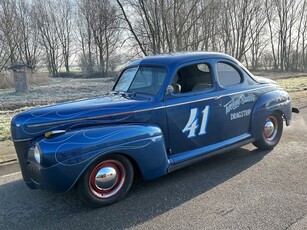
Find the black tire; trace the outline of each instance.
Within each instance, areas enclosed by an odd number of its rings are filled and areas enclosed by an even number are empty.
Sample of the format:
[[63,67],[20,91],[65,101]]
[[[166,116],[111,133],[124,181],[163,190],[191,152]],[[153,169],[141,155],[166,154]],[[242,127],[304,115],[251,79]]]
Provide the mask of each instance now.
[[263,150],[267,150],[272,149],[277,145],[281,138],[283,129],[283,120],[281,115],[277,112],[274,112],[265,120],[264,125],[262,128],[262,134],[261,139],[258,140],[253,143],[256,147]]
[[92,207],[100,207],[111,204],[122,199],[128,192],[131,186],[133,181],[134,173],[133,167],[130,161],[125,156],[119,155],[111,155],[102,158],[95,162],[91,166],[81,177],[78,184],[78,190],[80,198],[84,203]]

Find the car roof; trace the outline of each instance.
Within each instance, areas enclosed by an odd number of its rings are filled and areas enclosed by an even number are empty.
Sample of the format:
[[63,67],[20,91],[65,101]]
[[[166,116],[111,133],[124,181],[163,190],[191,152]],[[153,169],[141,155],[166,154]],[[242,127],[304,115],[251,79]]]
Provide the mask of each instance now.
[[238,61],[234,58],[226,54],[215,52],[185,52],[183,53],[174,53],[166,54],[151,56],[147,56],[141,59],[135,61],[129,64],[127,67],[138,65],[160,65],[165,66],[176,65],[180,65],[186,62],[191,61],[195,61],[200,59],[217,58],[222,58],[230,60],[236,63],[238,63]]

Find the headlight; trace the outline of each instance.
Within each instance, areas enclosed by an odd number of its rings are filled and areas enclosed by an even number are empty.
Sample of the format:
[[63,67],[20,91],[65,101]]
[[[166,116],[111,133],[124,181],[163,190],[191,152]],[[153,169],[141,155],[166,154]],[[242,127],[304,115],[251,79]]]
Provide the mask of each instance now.
[[40,164],[41,162],[41,152],[39,147],[37,146],[39,145],[35,145],[34,150],[34,157],[37,163]]

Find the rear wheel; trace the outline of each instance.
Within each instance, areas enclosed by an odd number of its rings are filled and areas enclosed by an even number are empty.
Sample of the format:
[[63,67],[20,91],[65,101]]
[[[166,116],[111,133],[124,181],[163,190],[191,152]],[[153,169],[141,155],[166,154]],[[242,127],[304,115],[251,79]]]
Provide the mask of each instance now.
[[273,112],[265,121],[264,125],[262,128],[262,134],[261,139],[254,142],[253,144],[260,149],[266,150],[274,148],[277,145],[280,140],[282,134],[283,128],[283,120],[281,115],[277,112]]
[[81,200],[87,204],[94,207],[98,207],[110,204],[115,202],[121,199],[126,195],[130,188],[132,183],[134,174],[133,167],[130,161],[125,157],[121,155],[113,155],[101,159],[93,164],[80,179],[78,186],[78,189]]

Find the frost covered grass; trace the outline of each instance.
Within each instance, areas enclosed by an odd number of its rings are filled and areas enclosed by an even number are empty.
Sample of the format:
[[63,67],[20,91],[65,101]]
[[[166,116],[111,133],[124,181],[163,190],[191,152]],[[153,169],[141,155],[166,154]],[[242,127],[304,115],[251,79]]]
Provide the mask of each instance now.
[[3,140],[9,139],[10,135],[10,125],[11,115],[7,114],[1,114],[0,117],[0,141],[4,141]]
[[20,93],[16,93],[14,89],[6,90],[0,90],[0,111],[10,111],[22,108],[27,106],[31,106],[46,105],[80,99],[87,98],[91,98],[95,97],[100,96],[109,91],[114,83],[111,78],[107,79],[96,78],[94,79],[79,79],[55,78],[49,83],[45,85],[30,85],[30,90],[28,94]]
[[10,138],[10,122],[12,117],[16,114],[22,111],[35,107],[69,101],[87,98],[94,98],[103,95],[111,89],[114,83],[112,79],[103,79],[99,78],[91,79],[78,79],[60,78],[56,78],[46,82],[42,82],[38,85],[30,84],[30,90],[28,94],[20,93],[16,93],[13,88],[11,89],[0,90],[0,141],[2,141]]

